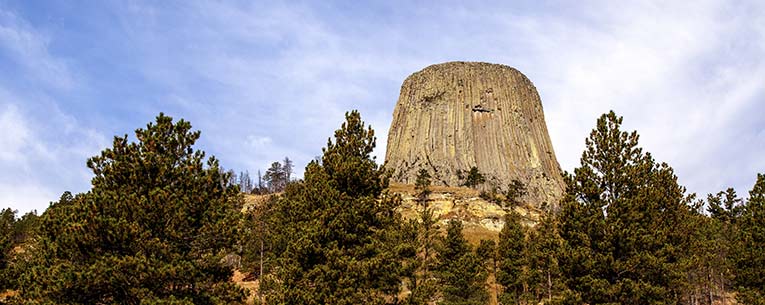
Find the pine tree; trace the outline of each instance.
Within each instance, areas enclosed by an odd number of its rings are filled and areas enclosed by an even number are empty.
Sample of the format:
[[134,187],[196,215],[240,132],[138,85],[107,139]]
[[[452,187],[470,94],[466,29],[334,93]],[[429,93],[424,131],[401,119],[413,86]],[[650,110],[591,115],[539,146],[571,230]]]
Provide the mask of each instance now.
[[477,255],[485,264],[489,272],[495,275],[498,267],[496,262],[498,257],[497,252],[497,246],[495,240],[481,240],[476,250]]
[[419,216],[420,222],[412,222],[411,227],[417,231],[414,243],[414,246],[417,256],[415,257],[416,261],[412,264],[413,268],[410,278],[410,287],[411,293],[407,299],[407,304],[428,304],[434,300],[437,290],[431,268],[433,257],[433,239],[437,234],[435,225],[437,220],[432,210],[429,206],[429,201],[431,178],[430,174],[425,169],[421,169],[418,173],[415,183],[416,198],[417,202],[421,209]]
[[638,147],[638,136],[636,132],[628,133],[620,130],[622,118],[611,112],[600,117],[595,128],[586,141],[586,149],[581,158],[581,167],[575,169],[574,175],[567,178],[567,194],[563,203],[561,235],[565,241],[564,257],[561,262],[570,289],[586,303],[622,303],[626,304],[675,303],[679,301],[685,278],[682,266],[678,263],[687,252],[689,239],[683,227],[688,225],[689,207],[684,188],[677,184],[677,178],[669,165],[656,163],[651,156]]
[[[272,270],[278,255],[285,250],[280,245],[280,241],[279,230],[281,226],[281,219],[275,216],[275,208],[279,198],[275,196],[271,196],[265,201],[253,207],[246,211],[241,225],[240,234],[240,245],[242,246],[241,267],[243,272],[249,272],[250,275],[263,281],[265,275],[269,274]],[[258,292],[258,299],[262,304],[264,295],[260,289]]]
[[528,194],[528,192],[524,183],[517,179],[513,179],[508,185],[507,189],[505,192],[505,207],[511,207],[520,206],[522,203],[522,198]]
[[543,217],[530,234],[527,258],[529,271],[529,283],[530,289],[533,293],[535,303],[542,302],[548,303],[561,296],[565,289],[563,283],[558,258],[562,250],[563,241],[558,232],[558,226],[557,217],[553,214],[548,214]]
[[420,215],[421,225],[421,244],[420,248],[423,253],[423,259],[422,263],[424,276],[429,277],[430,266],[433,252],[433,238],[436,234],[435,229],[436,222],[437,220],[432,210],[429,206],[429,195],[433,192],[430,190],[431,178],[427,170],[421,169],[416,178],[415,189],[417,192],[416,197],[421,209]]
[[15,244],[15,230],[14,230],[16,219],[15,217],[16,211],[7,208],[0,211],[0,293],[6,290],[15,288],[15,284],[13,280],[15,277],[11,269],[11,260],[13,256],[12,251]]
[[[481,173],[476,166],[470,168],[467,174],[464,178],[464,181],[462,185],[467,187],[474,188],[484,183],[486,180],[485,176]],[[463,173],[458,173],[459,176]],[[461,180],[463,177],[459,177]]]
[[[498,265],[499,257],[497,250],[497,244],[494,240],[488,239],[490,240],[481,240],[475,252],[478,257],[482,262],[489,276],[493,278],[493,281],[488,281],[490,290],[493,291],[499,291],[499,286],[497,282]],[[493,304],[497,302],[497,297],[495,294],[489,296],[491,297],[489,303]]]
[[462,223],[457,220],[452,220],[448,222],[447,230],[447,234],[443,240],[443,244],[438,254],[438,262],[439,262],[437,274],[440,282],[443,296],[443,301],[438,304],[485,304],[488,300],[488,293],[486,292],[485,285],[487,275],[480,258],[473,252],[462,232]]
[[285,188],[287,183],[286,179],[286,175],[282,164],[277,161],[272,163],[270,168],[266,171],[265,175],[265,179],[268,189],[270,193],[282,192]]
[[287,157],[285,157],[283,161],[284,162],[282,167],[283,169],[284,174],[285,182],[288,183],[291,181],[294,166],[292,160]]
[[520,215],[513,211],[506,215],[505,220],[505,224],[500,233],[497,249],[498,255],[498,263],[497,282],[502,286],[503,290],[499,297],[501,304],[517,304],[523,299],[525,290],[527,274],[525,270],[527,265],[525,231],[520,221]]
[[15,237],[15,244],[23,244],[27,242],[33,234],[38,225],[39,217],[35,209],[23,215],[21,218],[17,219],[14,225]]
[[160,114],[154,123],[136,131],[137,142],[128,142],[127,136],[114,138],[113,147],[88,160],[87,165],[94,173],[91,191],[73,197],[66,193],[42,215],[31,267],[22,275],[21,295],[28,302],[79,304],[154,304],[158,303],[189,304],[226,304],[241,301],[244,295],[242,290],[229,281],[233,271],[219,262],[232,249],[241,200],[237,188],[228,185],[229,176],[223,173],[215,158],[204,159],[206,154],[192,148],[201,133],[191,131],[191,125],[183,119],[174,123],[171,117]]
[[272,278],[267,277],[262,288],[266,291],[268,303],[286,304],[379,304],[395,300],[400,288],[402,270],[399,264],[402,253],[407,253],[406,246],[399,243],[402,239],[401,220],[394,210],[401,200],[381,192],[387,187],[388,180],[383,169],[378,166],[371,154],[375,146],[374,130],[366,128],[358,112],[354,111],[346,114],[346,120],[324,149],[321,162],[314,161],[308,164],[303,180],[290,184],[276,204],[274,217],[280,222],[278,243],[282,245]]
[[738,250],[735,255],[736,271],[737,298],[741,303],[757,305],[765,303],[765,258],[765,174],[758,174],[756,183],[749,193],[749,197],[744,207],[738,232]]
[[[737,222],[741,214],[741,200],[736,194],[735,189],[729,188],[727,190],[708,195],[706,203],[709,216],[695,211],[690,220],[694,229],[690,234],[693,235],[690,254],[686,261],[689,266],[688,274],[690,285],[687,298],[691,302],[700,301],[706,304],[713,304],[717,298],[724,298],[734,277],[734,265],[731,255],[734,245]],[[704,204],[699,203],[699,208]]]

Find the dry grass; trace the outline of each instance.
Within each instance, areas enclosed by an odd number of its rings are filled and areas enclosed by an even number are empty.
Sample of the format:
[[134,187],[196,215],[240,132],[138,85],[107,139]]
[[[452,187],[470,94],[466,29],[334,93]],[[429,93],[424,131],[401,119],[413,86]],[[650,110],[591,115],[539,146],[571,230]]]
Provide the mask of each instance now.
[[245,304],[257,304],[257,296],[259,284],[257,280],[253,281],[247,281],[246,275],[238,270],[235,270],[231,281],[235,282],[239,286],[245,289],[248,295]]
[[482,227],[468,224],[463,227],[463,234],[467,240],[471,245],[476,246],[480,243],[481,240],[490,240],[499,241],[499,232],[492,231]]
[[[433,185],[429,187],[431,191],[435,194],[452,194],[458,198],[463,198],[478,197],[481,191],[465,187],[456,187]],[[390,183],[388,190],[393,193],[397,193],[406,194],[412,195],[416,193],[414,185],[410,184]]]
[[244,198],[244,204],[241,212],[246,212],[251,209],[260,205],[268,201],[271,197],[276,196],[282,193],[275,193],[273,194],[266,194],[262,195],[250,194],[243,194]]

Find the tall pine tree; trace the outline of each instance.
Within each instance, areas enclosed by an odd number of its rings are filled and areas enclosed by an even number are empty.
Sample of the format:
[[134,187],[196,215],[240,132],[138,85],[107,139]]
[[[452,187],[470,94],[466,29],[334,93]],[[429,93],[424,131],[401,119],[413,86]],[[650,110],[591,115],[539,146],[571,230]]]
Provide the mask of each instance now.
[[16,220],[15,215],[17,213],[9,208],[7,208],[0,211],[0,294],[6,290],[15,288],[15,284],[13,280],[15,277],[11,269],[11,260],[13,256],[12,251],[15,244],[15,231],[14,229]]
[[229,177],[222,172],[215,157],[205,160],[205,154],[192,148],[201,133],[191,130],[191,125],[182,119],[176,122],[161,113],[152,124],[135,132],[138,142],[129,142],[127,136],[114,138],[113,147],[88,160],[88,166],[94,173],[91,191],[73,197],[66,193],[42,215],[32,265],[22,276],[21,295],[29,303],[39,302],[49,304],[228,304],[240,301],[244,295],[242,290],[229,281],[233,270],[221,264],[221,258],[231,251],[241,200],[237,188],[226,183]]
[[443,243],[438,254],[438,259],[439,263],[437,272],[443,297],[443,301],[438,304],[459,305],[471,305],[486,304],[489,296],[485,288],[485,284],[487,276],[486,271],[481,260],[472,250],[462,232],[462,223],[457,220],[452,220],[448,222],[447,230],[447,234],[443,240]]
[[357,110],[346,114],[346,120],[324,149],[321,162],[313,161],[306,167],[304,180],[290,184],[275,206],[275,215],[279,220],[280,242],[283,248],[276,263],[274,275],[263,284],[270,304],[380,304],[394,301],[400,288],[401,270],[397,262],[401,260],[400,253],[407,252],[400,249],[401,219],[393,210],[401,201],[382,192],[388,182],[384,170],[376,164],[371,154],[375,146],[374,130],[366,128]]
[[689,240],[682,227],[687,225],[687,218],[690,212],[683,188],[677,184],[677,179],[669,165],[656,163],[651,156],[638,147],[638,136],[636,132],[629,133],[621,131],[622,118],[611,112],[600,117],[595,128],[586,141],[586,148],[581,159],[581,166],[567,177],[567,191],[561,211],[561,235],[565,241],[561,263],[569,288],[585,303],[598,303],[649,304],[654,303],[673,304],[679,302],[685,278],[682,267],[679,263],[687,249]]
[[558,231],[558,221],[556,216],[551,213],[542,217],[537,225],[531,230],[528,245],[527,257],[529,273],[528,280],[532,297],[534,302],[543,302],[547,303],[552,302],[554,298],[561,296],[564,289],[558,260],[562,247],[563,240],[561,238]]
[[411,293],[407,299],[407,304],[428,304],[434,300],[437,292],[437,285],[433,276],[431,267],[434,257],[434,240],[437,234],[436,227],[437,219],[429,205],[431,190],[430,191],[431,180],[431,176],[425,169],[421,169],[418,173],[415,183],[416,199],[421,210],[419,214],[420,222],[415,220],[411,222],[412,226],[417,232],[414,241],[414,246],[416,253],[415,260],[410,278],[409,285]]
[[497,251],[498,251],[498,263],[497,282],[502,286],[503,290],[499,297],[501,304],[516,304],[523,300],[526,287],[526,268],[527,264],[525,230],[520,221],[520,216],[517,212],[513,211],[506,215],[505,220],[505,224],[500,233]]
[[741,219],[738,237],[739,242],[736,257],[736,284],[738,292],[737,299],[743,303],[756,305],[765,304],[765,259],[765,174],[758,174],[756,183],[749,193],[749,197],[745,205]]

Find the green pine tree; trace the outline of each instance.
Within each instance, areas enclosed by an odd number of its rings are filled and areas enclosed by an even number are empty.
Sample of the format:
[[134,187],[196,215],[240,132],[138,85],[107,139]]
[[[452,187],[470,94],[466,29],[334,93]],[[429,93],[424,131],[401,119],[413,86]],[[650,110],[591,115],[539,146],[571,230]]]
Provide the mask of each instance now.
[[481,260],[472,250],[462,232],[462,223],[457,220],[452,220],[448,222],[447,230],[447,234],[443,240],[443,243],[438,254],[438,266],[437,275],[444,300],[438,304],[461,305],[486,304],[488,300],[488,294],[485,288],[485,284],[487,275]]
[[94,173],[91,191],[76,196],[66,193],[42,215],[31,265],[22,276],[21,295],[28,303],[67,304],[228,304],[242,301],[244,293],[229,280],[233,270],[221,264],[221,258],[232,250],[241,200],[237,187],[227,187],[228,176],[222,173],[215,157],[205,160],[205,154],[192,148],[201,133],[191,130],[191,125],[182,119],[176,122],[161,113],[154,123],[136,131],[137,142],[129,142],[127,136],[114,138],[113,147],[88,160],[88,166]]
[[371,154],[375,146],[374,130],[366,128],[358,112],[354,111],[346,114],[346,120],[324,149],[321,162],[313,161],[306,168],[303,181],[291,183],[276,203],[274,217],[279,220],[277,243],[281,245],[272,277],[265,277],[263,288],[267,295],[267,303],[284,304],[379,304],[396,301],[404,271],[399,263],[402,257],[413,253],[409,244],[400,242],[404,239],[401,220],[394,210],[401,200],[382,192],[387,186],[388,180],[383,169],[377,165]]
[[505,196],[504,207],[512,207],[519,206],[523,203],[522,198],[528,194],[525,184],[519,180],[513,179],[508,185],[507,189],[505,192]]
[[726,191],[708,195],[706,202],[708,216],[700,212],[705,203],[698,201],[697,209],[689,219],[692,229],[687,234],[692,235],[689,254],[683,262],[687,265],[689,285],[685,298],[687,303],[698,303],[713,304],[716,300],[726,297],[726,293],[730,290],[735,268],[731,255],[734,246],[736,227],[741,211],[740,200],[732,188],[728,188]]
[[15,214],[17,213],[9,208],[7,208],[0,211],[0,294],[6,290],[15,288],[15,274],[13,274],[11,267],[11,261],[13,257],[13,248],[15,245],[15,225],[16,221]]
[[765,303],[765,258],[765,174],[758,174],[756,183],[749,193],[749,198],[744,206],[738,233],[738,250],[735,254],[737,299],[744,304],[760,305]]
[[659,303],[672,304],[679,302],[685,282],[684,270],[679,262],[686,255],[689,244],[689,239],[683,227],[688,225],[689,206],[682,187],[678,185],[676,176],[668,165],[656,163],[651,156],[638,147],[638,136],[636,132],[629,133],[621,131],[622,118],[611,112],[600,117],[595,128],[586,141],[586,148],[581,159],[581,166],[575,169],[574,175],[567,177],[567,195],[564,199],[561,216],[561,236],[565,239],[564,254],[561,263],[569,288],[585,303],[608,303],[641,304]]
[[513,211],[506,215],[505,219],[505,223],[499,235],[499,240],[497,248],[498,256],[498,264],[497,281],[503,288],[502,292],[499,296],[500,303],[505,304],[517,304],[524,299],[527,285],[526,281],[527,277],[526,270],[527,266],[525,230],[520,221],[520,216],[517,212]]
[[407,304],[428,304],[436,298],[437,289],[431,266],[433,264],[434,254],[433,245],[436,234],[436,218],[432,210],[429,206],[429,195],[433,192],[430,190],[431,180],[431,176],[425,169],[421,169],[418,173],[415,184],[416,198],[418,204],[421,210],[419,214],[420,222],[412,221],[411,226],[417,233],[413,241],[416,252],[415,261],[412,265],[413,267],[409,280],[411,293],[407,299]]
[[[464,179],[462,185],[467,187],[474,188],[486,182],[485,176],[480,172],[476,166],[472,166],[465,177],[460,177],[460,179]],[[458,174],[460,176],[463,174],[459,171]]]
[[543,302],[548,303],[561,296],[565,289],[563,283],[558,259],[562,249],[563,239],[559,236],[557,217],[553,214],[546,214],[533,229],[530,233],[527,256],[529,272],[529,284],[533,297],[534,303]]

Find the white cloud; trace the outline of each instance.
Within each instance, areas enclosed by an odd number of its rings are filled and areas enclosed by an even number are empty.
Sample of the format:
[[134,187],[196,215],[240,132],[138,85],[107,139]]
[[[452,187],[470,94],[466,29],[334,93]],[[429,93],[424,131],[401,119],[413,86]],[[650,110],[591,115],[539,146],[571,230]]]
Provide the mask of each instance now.
[[17,108],[11,104],[0,104],[0,130],[4,130],[0,135],[0,161],[5,162],[14,162],[21,161],[24,157],[22,151],[26,145],[29,138],[29,131],[18,112]]
[[49,38],[43,34],[35,31],[24,21],[11,12],[4,11],[0,8],[0,48],[12,55],[16,62],[30,72],[22,75],[26,76],[30,76],[45,83],[49,86],[60,89],[70,89],[75,83],[73,76],[65,62],[58,58],[56,58],[49,53]]
[[[677,170],[681,183],[686,184],[690,191],[703,193],[716,191],[732,185],[741,191],[748,188],[739,177],[744,176],[751,181],[758,169],[751,166],[762,162],[763,157],[752,153],[752,144],[740,145],[732,136],[738,128],[737,124],[750,108],[765,96],[765,84],[761,81],[765,75],[762,59],[747,53],[754,50],[739,49],[736,45],[741,36],[758,41],[765,39],[763,32],[749,32],[750,21],[737,18],[742,12],[721,2],[706,1],[686,5],[640,4],[633,7],[620,3],[593,11],[597,26],[564,23],[555,26],[553,31],[534,29],[548,40],[561,41],[556,47],[544,42],[537,62],[541,67],[536,82],[545,103],[548,123],[559,160],[565,169],[571,169],[578,164],[579,152],[583,150],[583,139],[594,125],[594,118],[612,108],[625,117],[625,129],[637,129],[641,136],[641,144],[661,161],[666,161]],[[719,151],[723,146],[731,149],[748,163],[727,170],[730,156]],[[760,46],[754,54],[765,54],[765,50]],[[747,58],[746,64],[739,61],[743,55]],[[746,134],[755,130],[740,130]]]
[[267,148],[268,145],[271,144],[272,140],[270,137],[264,136],[250,135],[252,136],[248,136],[247,140],[247,144],[251,146],[255,149],[260,149]]
[[89,128],[84,127],[72,117],[62,112],[54,105],[48,105],[44,120],[40,121],[26,109],[22,108],[22,100],[38,105],[42,102],[28,99],[6,99],[9,95],[1,95],[5,99],[4,104],[0,104],[0,127],[4,131],[0,138],[0,172],[4,173],[0,178],[0,206],[10,206],[22,212],[35,209],[41,212],[47,207],[49,202],[56,200],[63,191],[85,192],[92,174],[85,166],[86,159],[97,154],[100,150],[107,146],[108,141],[103,135]]
[[[719,147],[735,148],[750,163],[762,162],[762,157],[746,154],[746,147],[729,140],[737,122],[763,93],[762,44],[762,20],[739,18],[742,13],[760,8],[745,8],[719,1],[699,1],[692,3],[639,2],[625,3],[588,2],[558,11],[518,12],[512,8],[486,9],[485,5],[431,8],[402,7],[393,14],[404,24],[340,14],[329,17],[313,6],[262,7],[204,3],[190,9],[190,15],[202,18],[201,40],[191,37],[184,41],[200,48],[183,62],[201,63],[186,67],[193,73],[219,82],[230,91],[217,97],[239,113],[226,114],[235,117],[247,112],[258,134],[269,134],[274,142],[243,152],[233,139],[223,153],[236,158],[273,158],[276,153],[304,155],[309,161],[311,148],[316,152],[339,125],[346,110],[360,109],[365,119],[376,128],[379,146],[375,154],[382,163],[389,124],[399,85],[407,75],[431,64],[447,60],[484,60],[516,66],[536,83],[543,100],[550,132],[561,166],[569,171],[577,165],[584,141],[598,116],[612,109],[625,117],[625,128],[639,130],[642,145],[660,160],[672,164],[691,191],[711,192],[736,182],[739,175],[753,177],[754,170],[740,166],[726,171],[719,179],[710,178],[727,167]],[[753,41],[745,51],[738,41],[743,38]],[[740,62],[741,55],[754,62]],[[268,164],[269,159],[249,164]],[[298,137],[303,144],[291,143]],[[255,55],[242,51],[252,49]]]
[[[508,3],[420,6],[403,3],[352,5],[322,4],[274,5],[222,2],[188,2],[168,8],[161,4],[131,1],[113,8],[118,30],[130,52],[130,68],[124,75],[99,74],[118,86],[135,86],[138,92],[128,99],[106,87],[91,88],[99,97],[108,96],[114,104],[134,103],[129,109],[152,115],[160,111],[190,120],[202,133],[200,147],[218,156],[226,167],[253,172],[289,155],[299,168],[320,153],[333,131],[340,126],[345,111],[359,108],[365,121],[374,127],[378,138],[377,161],[384,161],[387,132],[400,85],[406,76],[431,64],[452,60],[489,61],[513,66],[524,72],[539,88],[556,154],[564,169],[570,170],[577,165],[586,137],[598,116],[612,108],[625,117],[625,128],[640,132],[642,146],[677,169],[682,184],[699,193],[713,192],[733,184],[742,193],[751,186],[755,173],[765,168],[762,114],[765,72],[765,12],[758,2],[696,1],[692,3],[587,1],[568,6]],[[57,193],[68,188],[62,183],[50,183],[41,176],[54,176],[70,185],[86,184],[89,174],[83,160],[109,144],[106,138],[85,122],[87,114],[68,113],[68,106],[77,104],[80,95],[60,95],[55,90],[88,87],[72,71],[89,58],[62,59],[49,51],[52,42],[65,44],[74,42],[55,40],[12,13],[0,12],[0,47],[42,93],[33,94],[4,85],[15,110],[0,112],[0,126],[27,126],[8,129],[13,132],[0,135],[0,167],[10,168],[8,160],[29,160],[12,166],[33,185],[47,185]],[[22,167],[21,163],[53,169],[43,175]],[[105,106],[113,113],[99,112],[105,122],[125,114]],[[52,110],[51,120],[32,107]],[[131,118],[139,122],[131,128],[143,126],[147,118]],[[154,91],[142,91],[144,83]]]
[[4,56],[2,66],[13,73],[0,74],[0,129],[0,173],[0,207],[9,206],[23,213],[36,208],[40,213],[65,190],[77,192],[86,191],[91,174],[85,166],[85,160],[106,146],[107,140],[101,133],[82,125],[79,119],[62,110],[63,103],[57,100],[61,92],[68,92],[80,86],[65,60],[50,53],[50,39],[13,13],[0,10],[0,51]]
[[39,216],[47,208],[50,202],[57,201],[63,191],[59,192],[53,191],[48,185],[32,184],[10,184],[0,183],[0,202],[4,207],[9,206],[13,209],[18,211],[22,215],[29,211],[36,210]]

